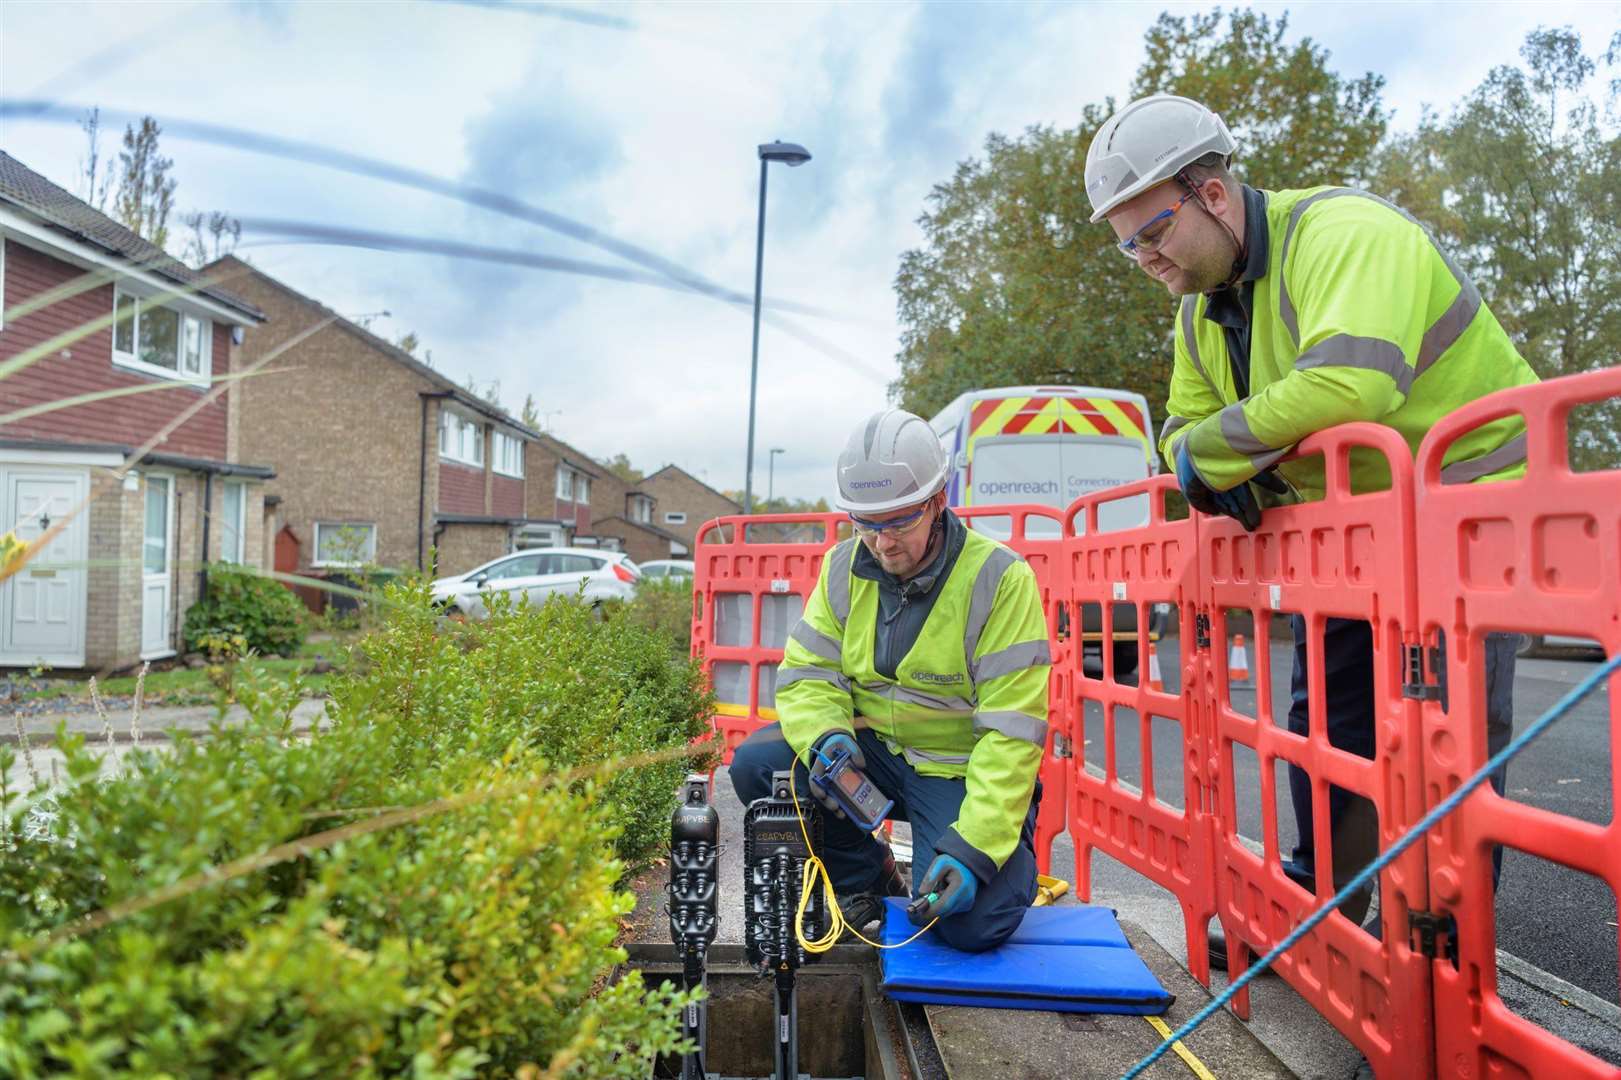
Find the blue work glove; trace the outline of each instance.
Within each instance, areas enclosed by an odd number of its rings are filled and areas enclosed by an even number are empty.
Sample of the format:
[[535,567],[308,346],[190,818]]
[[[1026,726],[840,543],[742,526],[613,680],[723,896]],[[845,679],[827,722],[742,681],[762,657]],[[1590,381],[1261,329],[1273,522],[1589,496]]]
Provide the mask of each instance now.
[[822,736],[813,744],[812,763],[809,770],[811,793],[823,807],[840,818],[847,816],[829,790],[832,781],[823,781],[828,765],[835,756],[835,750],[842,749],[847,752],[858,769],[865,769],[864,757],[854,736],[844,731],[833,731]]
[[[1176,468],[1178,484],[1191,507],[1204,513],[1228,516],[1240,522],[1247,531],[1253,532],[1258,528],[1261,518],[1261,508],[1250,489],[1250,482],[1242,482],[1228,491],[1218,491],[1211,488],[1204,482],[1192,465],[1185,438],[1177,447]],[[1285,494],[1288,490],[1286,483],[1270,469],[1257,474],[1252,480],[1256,484],[1278,494]]]
[[914,925],[923,926],[933,920],[967,912],[973,907],[977,893],[978,879],[962,862],[950,855],[942,854],[936,856],[918,888],[918,896],[908,908],[908,917]]

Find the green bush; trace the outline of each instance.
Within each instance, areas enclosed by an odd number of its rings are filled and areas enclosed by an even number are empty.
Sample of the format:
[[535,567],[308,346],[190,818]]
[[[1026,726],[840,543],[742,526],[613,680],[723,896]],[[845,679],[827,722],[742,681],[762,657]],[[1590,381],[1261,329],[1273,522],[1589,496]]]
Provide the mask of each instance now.
[[234,655],[244,647],[260,655],[275,653],[287,656],[295,654],[305,639],[305,607],[287,587],[244,567],[219,562],[209,566],[207,594],[187,610],[183,630],[187,651],[205,651],[214,656]]
[[[613,943],[633,899],[615,890],[625,867],[616,850],[644,857],[662,840],[685,758],[614,770],[613,763],[635,752],[681,749],[704,728],[707,702],[693,664],[670,658],[667,644],[649,631],[597,622],[576,604],[498,605],[477,628],[440,622],[419,585],[390,589],[387,624],[360,644],[370,663],[365,675],[337,679],[327,729],[307,739],[289,737],[299,687],[273,685],[247,661],[236,683],[250,720],[160,752],[134,751],[110,779],[81,739],[60,732],[67,780],[49,793],[20,798],[2,787],[14,751],[0,749],[0,1075],[327,1077],[538,1075],[577,1078],[646,1077],[653,1055],[676,1049],[684,997],[630,976],[608,986],[607,975],[625,956]],[[227,881],[207,881],[92,932],[41,948],[39,935],[238,860],[302,841],[308,846]],[[316,846],[318,833],[453,797],[467,805]],[[602,766],[599,776],[558,772],[568,760]]]
[[634,599],[623,605],[614,613],[616,617],[654,632],[666,638],[675,654],[685,658],[691,652],[691,628],[693,616],[693,584],[691,578],[664,578],[660,579],[643,579],[637,586]]

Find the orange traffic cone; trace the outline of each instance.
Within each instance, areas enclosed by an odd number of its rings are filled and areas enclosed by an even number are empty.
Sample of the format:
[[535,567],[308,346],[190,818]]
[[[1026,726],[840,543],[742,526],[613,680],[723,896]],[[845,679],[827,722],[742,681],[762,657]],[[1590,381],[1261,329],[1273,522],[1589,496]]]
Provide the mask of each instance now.
[[1151,690],[1161,693],[1165,692],[1157,650],[1151,649],[1148,685]]
[[1238,633],[1234,638],[1229,657],[1229,683],[1249,681],[1250,675],[1244,636]]

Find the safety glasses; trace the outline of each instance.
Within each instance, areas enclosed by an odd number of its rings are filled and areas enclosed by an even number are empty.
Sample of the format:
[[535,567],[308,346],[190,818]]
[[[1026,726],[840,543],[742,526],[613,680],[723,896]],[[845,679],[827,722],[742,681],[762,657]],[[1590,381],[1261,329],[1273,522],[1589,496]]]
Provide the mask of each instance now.
[[862,519],[851,513],[850,519],[855,532],[862,539],[871,540],[883,533],[895,538],[904,537],[912,532],[922,524],[929,507],[925,504],[912,514],[888,521],[879,522]]
[[1151,254],[1158,251],[1167,240],[1176,222],[1174,217],[1182,207],[1196,197],[1192,190],[1170,207],[1156,215],[1137,230],[1132,236],[1116,245],[1126,258],[1136,261],[1140,252]]

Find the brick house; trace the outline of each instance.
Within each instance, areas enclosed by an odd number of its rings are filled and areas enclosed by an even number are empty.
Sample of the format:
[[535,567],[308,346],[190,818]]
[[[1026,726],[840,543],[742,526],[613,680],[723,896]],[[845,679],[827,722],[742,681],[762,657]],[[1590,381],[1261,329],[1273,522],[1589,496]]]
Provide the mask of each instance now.
[[671,463],[646,478],[638,486],[639,491],[652,497],[658,507],[654,524],[660,529],[673,535],[684,550],[674,553],[675,557],[690,557],[698,529],[703,524],[718,517],[743,513],[741,505]]
[[549,435],[542,434],[528,445],[526,459],[526,494],[531,523],[524,533],[523,547],[583,545],[592,547],[594,494],[599,484],[613,479],[608,471],[595,463],[588,455]]
[[[234,291],[213,284],[10,156],[0,151],[0,362],[17,361],[43,348],[44,355],[0,380],[0,527],[30,541],[66,518],[71,521],[27,567],[0,584],[0,666],[117,669],[172,655],[180,648],[180,620],[206,583],[206,564],[215,559],[262,566],[262,489],[274,472],[241,449],[232,391],[209,398],[211,381],[238,369],[241,335],[265,320],[262,312]],[[49,411],[30,410],[71,396],[118,389],[120,396]]]
[[636,562],[670,558],[683,546],[679,537],[656,526],[656,499],[637,485],[629,485],[605,467],[602,478],[592,487],[592,530],[599,545],[624,551]]
[[[267,313],[276,330],[248,330],[241,353],[250,362],[294,335],[322,323],[327,324],[271,362],[272,373],[249,379],[239,390],[243,453],[273,463],[277,476],[269,487],[274,503],[269,531],[276,537],[276,570],[313,577],[335,576],[360,563],[443,574],[460,573],[518,548],[539,523],[531,519],[526,476],[538,433],[394,345],[244,261],[229,255],[208,268],[232,276],[234,288]],[[305,599],[318,606],[322,593],[306,589]]]

